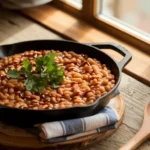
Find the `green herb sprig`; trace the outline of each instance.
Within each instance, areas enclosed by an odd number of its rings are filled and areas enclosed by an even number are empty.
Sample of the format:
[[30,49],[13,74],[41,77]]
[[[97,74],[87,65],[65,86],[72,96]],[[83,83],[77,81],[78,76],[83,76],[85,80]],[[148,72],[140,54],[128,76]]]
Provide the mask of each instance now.
[[9,69],[7,72],[8,77],[11,78],[18,78],[22,75],[23,75],[27,78],[26,79],[24,84],[26,89],[30,91],[37,91],[41,92],[49,85],[50,85],[54,88],[58,88],[58,85],[62,82],[64,81],[64,68],[60,68],[56,65],[58,64],[54,62],[54,58],[58,55],[54,53],[50,53],[41,57],[37,57],[35,60],[36,64],[36,68],[35,71],[32,71],[32,65],[30,61],[28,60],[24,60],[23,62],[23,66],[19,72],[18,72],[15,70]]

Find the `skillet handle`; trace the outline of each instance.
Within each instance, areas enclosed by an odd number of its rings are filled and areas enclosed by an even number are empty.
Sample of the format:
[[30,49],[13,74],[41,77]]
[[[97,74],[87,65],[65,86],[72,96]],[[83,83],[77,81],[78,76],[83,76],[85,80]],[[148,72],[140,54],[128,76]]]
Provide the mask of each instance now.
[[87,43],[87,45],[88,45],[99,48],[104,49],[111,49],[117,52],[123,56],[125,57],[119,62],[118,63],[119,68],[122,70],[128,63],[132,58],[132,56],[130,52],[120,45],[113,43],[109,43],[111,42],[107,43]]

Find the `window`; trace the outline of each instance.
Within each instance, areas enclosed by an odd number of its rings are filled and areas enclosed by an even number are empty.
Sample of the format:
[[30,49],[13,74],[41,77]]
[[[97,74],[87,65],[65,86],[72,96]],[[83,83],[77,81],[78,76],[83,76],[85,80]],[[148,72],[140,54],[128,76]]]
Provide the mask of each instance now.
[[75,7],[76,8],[80,10],[81,8],[82,10],[82,0],[61,0],[61,1],[66,3],[70,5]]
[[150,0],[129,0],[131,1],[123,0],[60,0],[55,0],[54,3],[58,7],[62,9],[68,13],[72,14],[85,20],[104,31],[114,35],[114,36],[135,46],[141,49],[146,52],[150,52],[150,20],[150,10],[149,8],[150,4]]
[[129,2],[130,1],[122,0],[98,0],[97,3],[97,14],[99,17],[99,18],[109,22],[110,23],[111,23],[117,27],[122,28],[127,31],[127,29],[131,33],[135,34],[140,37],[144,38],[146,40],[150,40],[150,6],[150,1],[148,0],[133,0]]

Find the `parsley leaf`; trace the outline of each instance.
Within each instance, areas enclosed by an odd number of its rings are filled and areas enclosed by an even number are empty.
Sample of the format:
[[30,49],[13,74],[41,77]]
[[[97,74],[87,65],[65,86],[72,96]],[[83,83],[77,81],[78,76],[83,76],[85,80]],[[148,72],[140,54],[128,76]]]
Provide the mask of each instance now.
[[54,60],[55,56],[56,56],[58,55],[54,53],[50,53],[50,54],[44,56],[43,61],[43,65],[48,66],[49,66],[55,63]]
[[30,61],[26,59],[27,60],[23,60],[23,65],[26,72],[31,72],[32,66],[31,62]]
[[58,84],[53,82],[52,85],[53,88],[58,88]]
[[25,86],[27,90],[31,91],[35,85],[36,84],[35,79],[34,81],[32,76],[31,76],[27,78],[25,82]]
[[27,76],[29,76],[31,74],[32,66],[31,62],[28,60],[23,60],[23,67],[21,69],[21,73]]
[[19,73],[15,70],[9,69],[7,72],[8,77],[13,78],[18,78],[19,77]]
[[32,75],[30,77],[29,76],[25,82],[25,86],[27,90],[33,91],[37,91],[42,92],[48,84],[47,80],[39,78],[41,77],[39,76],[40,77]]
[[[26,79],[25,83],[24,84],[27,90],[32,91],[37,91],[41,92],[49,85],[50,85],[54,88],[58,88],[59,84],[64,81],[64,68],[59,68],[53,59],[58,55],[54,53],[50,53],[46,55],[41,57],[37,57],[35,60],[36,64],[36,68],[34,72],[32,70],[32,65],[30,61],[28,60],[24,60],[23,62],[23,66],[21,69],[20,73],[25,75]],[[19,77],[19,73],[15,70],[9,70],[7,73],[9,77],[13,78],[17,78]]]
[[43,57],[38,57],[35,59],[36,65],[36,72],[38,73],[43,70],[44,70],[43,65]]

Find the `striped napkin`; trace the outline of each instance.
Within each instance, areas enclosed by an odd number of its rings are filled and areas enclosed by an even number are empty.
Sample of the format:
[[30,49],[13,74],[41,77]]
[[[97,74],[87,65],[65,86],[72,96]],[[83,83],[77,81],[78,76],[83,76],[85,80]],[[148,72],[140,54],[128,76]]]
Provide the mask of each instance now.
[[[40,124],[35,125],[35,127],[37,127],[40,129],[39,136],[41,140],[41,141],[50,143],[57,142],[61,142],[74,139],[77,138],[89,135],[96,133],[104,132],[105,131],[116,128],[116,123],[118,120],[118,115],[115,109],[112,108],[108,106],[107,106],[101,110],[96,114],[92,116],[81,118],[67,120],[51,122]],[[118,93],[119,95],[119,91],[117,90],[114,95],[115,97]]]

